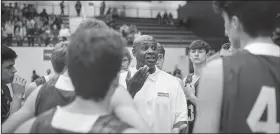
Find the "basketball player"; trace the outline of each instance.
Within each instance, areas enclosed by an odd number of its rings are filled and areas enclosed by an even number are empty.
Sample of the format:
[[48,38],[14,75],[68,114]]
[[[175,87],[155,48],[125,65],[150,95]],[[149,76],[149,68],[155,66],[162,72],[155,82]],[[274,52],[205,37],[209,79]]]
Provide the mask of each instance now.
[[183,79],[183,83],[185,84],[185,92],[187,99],[188,111],[188,115],[189,127],[188,129],[189,133],[192,133],[193,127],[195,121],[196,115],[196,109],[197,97],[198,88],[197,88],[202,71],[206,63],[207,55],[208,51],[209,53],[210,46],[205,42],[201,40],[195,40],[190,44],[190,48],[189,55],[191,62],[193,63],[194,73],[189,74],[188,76]]
[[[69,76],[71,79],[75,90],[76,96],[73,102],[63,107],[58,106],[28,121],[20,127],[16,132],[31,133],[77,133],[140,133],[137,130],[122,122],[112,113],[112,109],[110,107],[110,101],[118,85],[118,74],[121,68],[123,50],[124,42],[121,35],[114,31],[109,29],[87,29],[87,30],[75,32],[71,38],[68,54],[68,60],[67,64]],[[105,68],[106,72],[103,72]]]
[[[156,64],[157,68],[158,67],[161,71],[162,69],[165,58],[165,50],[163,46],[164,45],[162,45],[159,43],[157,43],[158,56],[158,60]],[[176,77],[175,77],[179,82],[183,89],[184,86],[182,85],[184,85],[183,82],[180,78]]]
[[[25,121],[57,105],[65,105],[73,100],[73,95],[74,89],[65,67],[65,63],[66,49],[63,48],[69,45],[63,45],[62,49],[57,49],[61,51],[53,51],[58,54],[52,55],[52,56],[55,61],[52,61],[54,69],[54,71],[56,67],[59,74],[53,81],[52,83],[48,82],[46,86],[43,89],[40,87],[33,92],[27,100],[23,107],[20,111],[13,115],[11,117],[2,127],[4,133],[13,132],[21,124]],[[112,108],[118,116],[119,118],[144,132],[150,132],[149,128],[134,108],[134,104],[131,97],[124,88],[118,87],[112,99],[111,104]],[[89,19],[82,22],[78,27],[76,31],[82,31],[86,29],[101,29],[99,28],[109,29],[107,25],[102,21],[91,19]],[[48,96],[51,94],[58,94],[55,96]],[[50,92],[49,88],[52,88]],[[59,48],[60,45],[56,46]]]
[[136,59],[136,66],[130,69],[126,78],[120,78],[120,85],[127,88],[133,98],[137,108],[140,114],[152,129],[152,132],[162,132],[169,133],[171,132],[178,133],[187,127],[187,114],[186,108],[187,108],[185,96],[180,84],[174,77],[167,73],[162,71],[156,67],[156,63],[158,59],[157,42],[154,38],[148,35],[142,35],[135,39],[133,43],[133,48],[132,52]]
[[199,100],[197,105],[199,110],[194,129],[195,133],[205,132],[210,133],[215,133],[219,132],[226,133],[280,133],[280,78],[280,48],[271,40],[271,33],[273,32],[276,13],[274,9],[279,10],[279,2],[265,1],[215,1],[213,4],[215,10],[223,17],[225,24],[225,31],[232,45],[235,45],[234,41],[240,41],[242,51],[239,51],[234,55],[215,60],[206,65],[202,75],[198,94]]
[[121,73],[128,70],[129,66],[131,62],[132,57],[131,56],[129,50],[126,48],[124,48],[123,54],[122,65],[121,69]]

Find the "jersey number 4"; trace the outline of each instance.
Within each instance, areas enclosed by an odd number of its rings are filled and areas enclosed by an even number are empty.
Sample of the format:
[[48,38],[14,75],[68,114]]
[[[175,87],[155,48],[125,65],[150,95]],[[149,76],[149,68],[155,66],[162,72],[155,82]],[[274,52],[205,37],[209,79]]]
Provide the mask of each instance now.
[[[257,99],[246,121],[247,121],[247,123],[252,132],[256,132],[273,133],[279,133],[280,129],[280,124],[278,123],[277,122],[277,108],[276,93],[276,89],[271,87],[263,86]],[[267,106],[267,121],[260,121],[261,117],[263,114],[266,108]]]

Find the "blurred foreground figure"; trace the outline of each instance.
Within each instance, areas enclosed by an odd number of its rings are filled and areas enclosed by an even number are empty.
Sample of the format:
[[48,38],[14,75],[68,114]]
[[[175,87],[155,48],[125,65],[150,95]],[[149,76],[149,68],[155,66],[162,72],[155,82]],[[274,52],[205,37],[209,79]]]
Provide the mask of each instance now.
[[[197,104],[198,110],[198,115],[195,124],[194,133],[206,132],[209,133],[215,133],[219,132],[224,133],[280,133],[280,85],[280,48],[275,44],[271,38],[271,34],[275,28],[275,19],[276,13],[274,9],[279,9],[279,2],[263,1],[215,1],[213,4],[215,10],[223,17],[225,24],[225,31],[232,45],[239,44],[233,42],[240,42],[240,46],[241,50],[236,52],[234,55],[215,60],[207,64],[203,72],[199,86],[198,96],[199,100]],[[238,48],[238,46],[233,47]]]

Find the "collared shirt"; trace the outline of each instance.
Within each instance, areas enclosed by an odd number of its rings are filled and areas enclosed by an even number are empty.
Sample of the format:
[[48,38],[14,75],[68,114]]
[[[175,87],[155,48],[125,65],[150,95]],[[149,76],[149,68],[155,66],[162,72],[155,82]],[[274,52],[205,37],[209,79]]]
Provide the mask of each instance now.
[[[170,133],[173,127],[177,122],[182,121],[187,121],[187,108],[186,99],[182,88],[178,80],[169,74],[162,71],[156,68],[156,71],[152,74],[149,75],[146,81],[140,91],[135,95],[134,100],[136,106],[139,113],[150,127],[151,127],[154,132],[161,132]],[[125,73],[120,74],[120,85],[127,88],[125,80],[127,72],[123,72]],[[136,66],[130,69],[132,77],[137,71]]]

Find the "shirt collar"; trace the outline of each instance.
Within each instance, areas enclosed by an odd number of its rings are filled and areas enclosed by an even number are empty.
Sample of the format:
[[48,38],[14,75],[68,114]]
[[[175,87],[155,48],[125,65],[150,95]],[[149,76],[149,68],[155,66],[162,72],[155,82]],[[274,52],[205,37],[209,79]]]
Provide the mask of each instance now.
[[[154,73],[149,75],[148,78],[149,79],[153,81],[154,82],[155,82],[160,71],[157,67],[155,67],[156,69]],[[130,70],[133,75],[137,72],[136,66],[135,66],[130,69],[132,70]]]
[[264,55],[271,56],[280,57],[280,47],[274,44],[266,43],[253,43],[246,45],[244,48],[244,49],[249,51],[251,53],[257,55]]
[[55,85],[56,88],[67,91],[75,91],[74,89],[74,85],[73,87],[72,82],[70,78],[66,76],[62,75],[60,75]]

